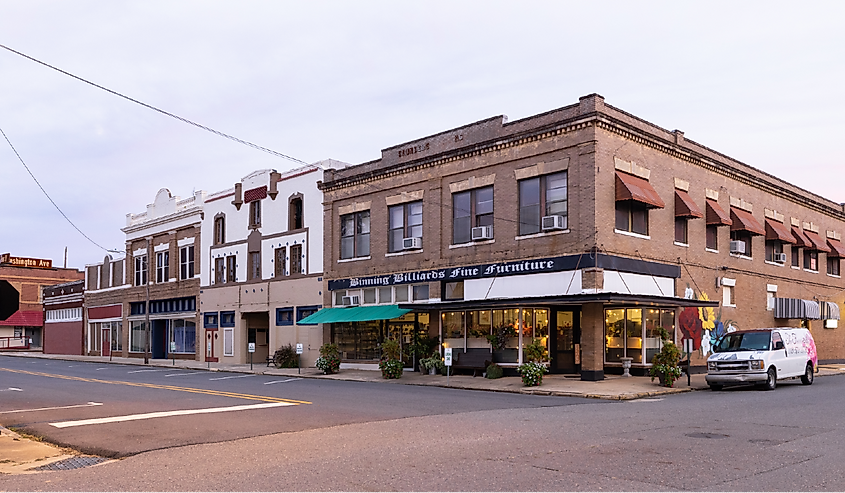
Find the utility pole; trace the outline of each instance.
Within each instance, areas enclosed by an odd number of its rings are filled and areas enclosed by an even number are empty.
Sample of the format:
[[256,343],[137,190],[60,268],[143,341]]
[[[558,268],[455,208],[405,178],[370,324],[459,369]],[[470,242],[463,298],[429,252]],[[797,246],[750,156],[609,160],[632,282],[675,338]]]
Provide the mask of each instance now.
[[144,336],[145,340],[144,345],[144,364],[149,364],[150,354],[150,315],[149,317],[150,307],[149,268],[152,248],[152,237],[147,237],[146,265],[143,265],[144,270],[143,277],[145,281],[146,300],[145,301],[145,327]]

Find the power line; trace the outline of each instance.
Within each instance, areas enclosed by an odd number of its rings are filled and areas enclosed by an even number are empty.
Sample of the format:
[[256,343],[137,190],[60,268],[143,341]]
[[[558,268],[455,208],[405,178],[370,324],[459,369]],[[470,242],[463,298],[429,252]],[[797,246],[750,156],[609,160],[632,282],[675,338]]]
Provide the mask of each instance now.
[[111,253],[121,253],[121,251],[107,249],[95,241],[87,235],[74,224],[55,202],[50,196],[37,179],[26,164],[1,127],[0,132],[3,136],[21,163],[38,186],[47,198],[70,225],[89,241],[101,249]]
[[308,165],[307,163],[301,160],[273,150],[238,138],[179,116],[102,86],[49,64],[30,56],[1,44],[0,47],[4,49],[73,78],[102,90],[160,113],[180,121],[233,141],[264,152],[295,162]]

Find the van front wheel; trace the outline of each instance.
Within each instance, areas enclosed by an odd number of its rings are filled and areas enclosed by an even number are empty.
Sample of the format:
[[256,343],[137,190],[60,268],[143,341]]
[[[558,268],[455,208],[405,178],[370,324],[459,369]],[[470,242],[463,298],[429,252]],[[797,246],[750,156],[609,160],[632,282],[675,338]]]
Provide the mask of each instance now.
[[767,379],[764,385],[764,390],[770,391],[775,389],[777,385],[777,380],[776,371],[774,367],[770,367],[767,373]]
[[812,385],[814,380],[813,368],[812,364],[808,362],[805,369],[805,374],[801,377],[801,381],[803,385]]

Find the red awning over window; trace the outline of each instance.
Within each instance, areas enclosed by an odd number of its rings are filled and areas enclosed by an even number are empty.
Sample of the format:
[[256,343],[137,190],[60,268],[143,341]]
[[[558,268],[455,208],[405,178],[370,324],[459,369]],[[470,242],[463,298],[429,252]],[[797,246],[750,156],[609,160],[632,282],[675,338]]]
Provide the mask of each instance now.
[[675,189],[675,217],[698,218],[702,218],[704,215],[687,192]]
[[664,208],[665,204],[654,189],[647,180],[625,173],[616,171],[616,201],[620,201],[631,200],[645,204],[649,208]]
[[810,249],[827,253],[831,252],[831,250],[818,234],[814,232],[810,231],[804,231],[804,233],[813,245],[809,247]]
[[831,250],[827,257],[838,258],[845,258],[845,246],[839,240],[828,238],[827,241],[828,245],[831,249]]
[[786,243],[795,244],[796,241],[788,227],[782,223],[768,219],[766,219],[765,222],[766,236],[766,240],[774,240]]
[[737,208],[731,207],[731,219],[733,223],[731,227],[731,231],[745,231],[753,235],[765,235],[767,230],[748,212]]
[[801,230],[793,226],[792,229],[792,234],[796,241],[796,245],[803,248],[812,248],[813,244],[810,241]]
[[719,206],[718,202],[710,199],[706,199],[706,225],[727,226],[732,226],[732,221],[729,215]]

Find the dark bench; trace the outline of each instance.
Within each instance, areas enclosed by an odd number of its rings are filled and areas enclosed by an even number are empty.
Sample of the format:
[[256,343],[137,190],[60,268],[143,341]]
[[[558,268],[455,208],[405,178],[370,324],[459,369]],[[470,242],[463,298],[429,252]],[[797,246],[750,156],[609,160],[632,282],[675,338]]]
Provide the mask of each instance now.
[[266,359],[266,366],[269,367],[272,365],[270,364],[274,364],[274,356],[268,356]]
[[478,371],[484,372],[489,365],[492,355],[488,352],[469,352],[465,353],[456,350],[453,354],[452,368],[455,370],[473,370],[473,377],[476,377]]

